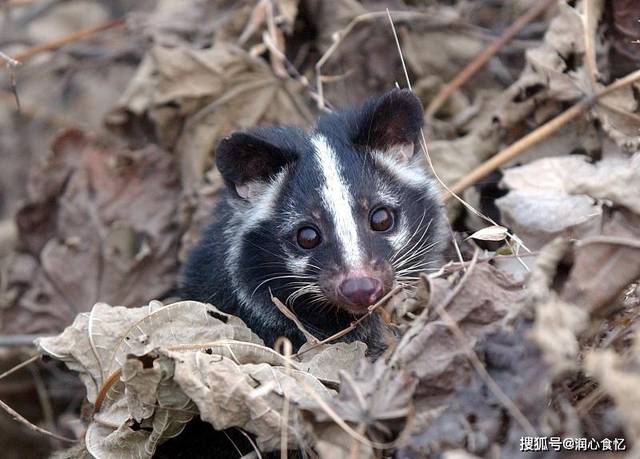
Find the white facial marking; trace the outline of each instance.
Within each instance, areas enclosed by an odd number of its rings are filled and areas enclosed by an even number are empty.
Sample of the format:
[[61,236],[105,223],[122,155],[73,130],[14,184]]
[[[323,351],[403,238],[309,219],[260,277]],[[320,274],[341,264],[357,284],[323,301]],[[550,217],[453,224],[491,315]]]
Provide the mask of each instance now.
[[376,181],[376,192],[377,202],[381,204],[393,207],[397,207],[400,205],[400,201],[396,195],[392,191],[388,184],[388,180],[383,180],[379,177]]
[[396,252],[397,252],[407,243],[411,236],[411,234],[407,227],[405,223],[404,218],[400,218],[397,224],[399,228],[387,238]]
[[406,163],[402,163],[398,161],[391,156],[383,152],[374,152],[374,157],[377,163],[405,184],[414,188],[422,189],[435,198],[440,194],[432,178],[417,164]]
[[289,271],[295,274],[304,274],[309,262],[310,258],[309,256],[299,257],[289,256],[286,261],[286,266]]
[[337,238],[341,247],[345,263],[351,268],[358,268],[362,266],[363,257],[352,207],[354,200],[344,179],[339,170],[339,164],[335,152],[324,136],[317,134],[312,137],[311,141],[315,148],[315,155],[324,179],[321,195],[324,206],[328,211],[333,221]]
[[238,276],[240,254],[242,249],[242,242],[246,234],[257,225],[269,217],[279,194],[288,171],[284,169],[268,182],[259,184],[261,189],[259,193],[256,193],[255,198],[247,202],[237,203],[237,207],[233,217],[234,221],[227,226],[226,234],[231,242],[227,252],[228,259],[227,268],[229,274],[234,288],[238,294],[240,301],[245,304],[248,304],[251,292],[240,284]]

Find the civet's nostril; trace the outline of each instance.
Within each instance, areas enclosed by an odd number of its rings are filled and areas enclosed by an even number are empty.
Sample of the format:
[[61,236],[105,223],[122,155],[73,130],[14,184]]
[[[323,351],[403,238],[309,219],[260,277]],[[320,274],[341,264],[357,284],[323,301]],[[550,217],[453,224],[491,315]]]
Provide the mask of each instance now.
[[382,296],[383,290],[383,286],[381,281],[375,278],[369,277],[351,277],[346,279],[340,284],[339,289],[340,294],[351,304],[361,306],[367,306],[375,304]]

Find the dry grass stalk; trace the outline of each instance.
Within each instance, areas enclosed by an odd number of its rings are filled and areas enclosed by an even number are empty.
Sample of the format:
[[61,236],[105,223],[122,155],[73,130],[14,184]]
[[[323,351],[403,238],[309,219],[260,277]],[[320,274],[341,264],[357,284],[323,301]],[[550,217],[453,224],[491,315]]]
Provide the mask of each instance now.
[[292,311],[288,308],[275,296],[271,295],[271,299],[272,301],[280,311],[284,315],[288,318],[294,322],[297,327],[303,334],[307,340],[311,344],[317,344],[320,340],[318,339],[306,329],[302,323]]
[[[101,32],[123,26],[125,23],[124,19],[116,19],[97,26],[80,30],[67,35],[55,40],[37,45],[17,54],[13,57],[13,61],[17,61],[22,63],[43,52],[52,51],[56,50],[68,44],[84,40],[89,38]],[[11,62],[3,53],[0,57],[5,62]]]
[[[27,427],[29,429],[60,441],[76,443],[78,440],[62,436],[59,435],[42,428],[32,423],[25,418],[0,399],[0,407],[8,413],[13,419]],[[0,374],[0,380],[40,359],[42,355],[35,355],[27,360]]]
[[[450,193],[456,195],[473,185],[501,166],[517,157],[530,148],[544,140],[574,119],[584,114],[602,97],[640,80],[640,69],[609,85],[592,96],[588,96],[557,116],[490,158],[468,174],[450,188]],[[443,198],[448,201],[452,195],[447,195]]]
[[484,67],[491,58],[495,55],[532,21],[534,20],[547,10],[557,0],[544,0],[534,3],[530,9],[505,30],[503,34],[498,38],[462,70],[450,83],[443,87],[429,105],[426,111],[427,117],[433,117],[437,111],[449,98],[452,94],[460,88],[480,70]]
[[359,324],[378,310],[383,305],[403,289],[404,288],[397,286],[379,300],[378,302],[371,306],[369,306],[367,313],[363,315],[353,322],[346,328],[323,340],[318,342],[301,352],[298,352],[295,356],[301,355],[317,347],[339,339],[355,329]]
[[5,403],[0,400],[0,408],[4,409],[13,419],[22,424],[31,430],[61,441],[73,443],[77,443],[78,440],[62,436],[49,431],[38,426],[32,423],[18,413]]

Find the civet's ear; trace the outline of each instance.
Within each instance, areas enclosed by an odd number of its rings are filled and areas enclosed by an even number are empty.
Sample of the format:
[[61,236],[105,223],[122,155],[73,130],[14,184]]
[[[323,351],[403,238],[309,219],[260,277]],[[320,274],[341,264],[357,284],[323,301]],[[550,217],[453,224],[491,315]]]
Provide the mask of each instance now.
[[367,102],[356,116],[357,127],[354,133],[353,142],[393,156],[400,162],[406,162],[413,156],[423,123],[423,109],[420,101],[412,92],[406,89],[395,89],[383,95]]
[[239,197],[245,199],[250,199],[263,188],[264,183],[274,176],[286,166],[297,159],[297,155],[290,151],[285,150],[256,135],[249,133],[236,133],[222,140],[217,149],[216,156],[216,164],[228,187],[236,192]]

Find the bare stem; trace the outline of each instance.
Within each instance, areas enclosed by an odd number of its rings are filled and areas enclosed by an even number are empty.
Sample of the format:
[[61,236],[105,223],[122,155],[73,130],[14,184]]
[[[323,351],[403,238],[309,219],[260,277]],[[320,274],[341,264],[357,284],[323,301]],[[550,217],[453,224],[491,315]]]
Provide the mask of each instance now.
[[450,188],[450,194],[444,196],[445,202],[449,200],[452,194],[459,194],[482,179],[501,166],[517,157],[525,151],[544,140],[574,119],[588,111],[598,99],[616,90],[640,80],[640,69],[611,84],[590,97],[586,97],[562,113],[525,136],[486,161],[468,174]]
[[453,93],[461,87],[481,69],[485,66],[487,62],[517,35],[528,24],[539,16],[557,0],[543,0],[534,3],[532,7],[524,14],[517,19],[511,26],[506,29],[502,35],[498,38],[471,62],[448,84],[442,88],[442,89],[431,102],[426,111],[427,117],[432,117],[437,111],[449,98]]

